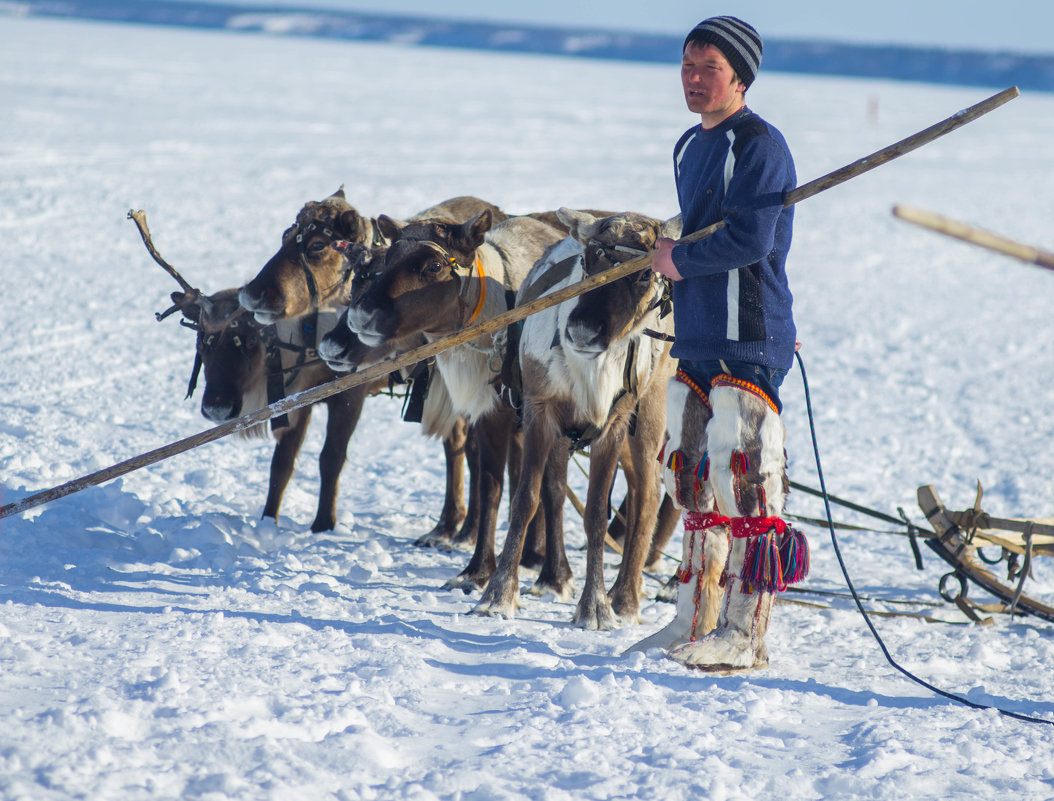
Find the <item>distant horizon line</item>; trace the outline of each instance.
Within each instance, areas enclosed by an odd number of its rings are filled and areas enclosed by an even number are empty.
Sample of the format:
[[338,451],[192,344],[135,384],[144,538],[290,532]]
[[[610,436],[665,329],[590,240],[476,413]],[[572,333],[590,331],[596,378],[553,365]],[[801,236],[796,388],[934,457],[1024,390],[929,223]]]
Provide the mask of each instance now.
[[[214,29],[279,36],[309,37],[481,50],[492,52],[549,55],[649,63],[668,63],[678,58],[683,37],[679,34],[639,33],[626,30],[487,21],[423,15],[369,12],[281,5],[279,0],[268,3],[198,2],[191,0],[154,0],[147,4],[134,0],[22,0],[0,5],[0,15],[32,17],[83,19],[97,21]],[[765,71],[910,81],[949,85],[972,85],[999,88],[1013,87],[1046,92],[1054,91],[1054,56],[998,50],[899,44],[852,43],[829,39],[770,38],[765,42]]]

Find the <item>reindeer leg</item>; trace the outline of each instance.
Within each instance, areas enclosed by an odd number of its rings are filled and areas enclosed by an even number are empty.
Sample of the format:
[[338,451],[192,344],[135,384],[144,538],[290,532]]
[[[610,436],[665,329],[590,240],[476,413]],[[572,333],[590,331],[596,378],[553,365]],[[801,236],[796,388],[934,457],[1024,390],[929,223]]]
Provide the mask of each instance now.
[[495,567],[494,543],[497,513],[503,489],[503,480],[513,422],[511,414],[504,411],[500,411],[481,418],[474,427],[479,437],[480,491],[479,495],[480,517],[474,552],[469,564],[460,574],[445,585],[446,590],[461,587],[467,592],[474,586],[482,589],[493,574]]
[[625,427],[616,425],[591,446],[589,481],[584,521],[587,539],[587,562],[585,583],[573,620],[574,625],[593,630],[608,630],[618,627],[619,621],[605,591],[603,556],[605,535],[607,530],[609,493],[618,464],[618,458],[625,435]]
[[480,524],[481,508],[480,504],[482,471],[480,450],[479,435],[475,424],[470,425],[466,423],[465,452],[469,475],[468,500],[467,513],[458,531],[451,540],[452,544],[458,547],[470,547],[475,545]]
[[628,459],[623,462],[624,473],[629,487],[628,496],[627,534],[619,573],[609,595],[615,612],[624,619],[638,622],[642,576],[650,545],[660,502],[661,479],[657,455],[665,435],[664,420],[661,414],[665,401],[665,385],[655,381],[641,399],[635,432],[628,440]]
[[446,486],[443,506],[439,520],[432,530],[415,541],[416,546],[432,546],[450,541],[460,525],[466,518],[466,509],[464,501],[464,486],[466,443],[468,426],[465,420],[458,418],[451,432],[443,439],[446,473]]
[[654,455],[650,458],[640,452],[635,437],[631,441],[632,456],[630,465],[623,461],[623,467],[627,482],[632,488],[627,494],[630,502],[627,509],[627,530],[622,561],[617,578],[609,594],[614,612],[625,620],[639,621],[640,595],[643,570],[659,505],[659,485],[660,479]]
[[333,530],[337,521],[336,504],[340,477],[346,458],[348,444],[360,418],[366,396],[366,386],[359,386],[327,399],[327,433],[319,459],[320,477],[320,492],[317,513],[311,527],[312,532]]
[[519,482],[512,500],[508,533],[498,561],[497,568],[487,585],[479,602],[471,612],[477,614],[513,617],[519,605],[518,568],[529,522],[537,512],[544,469],[544,462],[553,447],[555,436],[544,422],[530,424],[524,436],[523,459]]
[[[563,527],[563,509],[566,496],[566,482],[569,452],[567,439],[560,439],[550,451],[544,472],[541,489],[542,506],[544,513],[546,542],[545,559],[537,581],[530,591],[534,595],[553,594],[558,600],[570,602],[573,596],[572,573],[566,557]],[[535,521],[539,516],[536,511]]]
[[[520,558],[520,566],[526,569],[536,570],[542,567],[545,561],[546,547],[546,516],[537,511],[529,524],[527,539]],[[514,496],[519,482],[522,463],[523,437],[522,431],[515,430],[510,440],[508,463],[508,472],[510,492],[510,497]]]
[[291,425],[279,433],[271,461],[268,493],[262,517],[277,519],[284,492],[293,474],[296,457],[302,445],[311,413],[310,406],[302,407],[302,414],[290,414]]

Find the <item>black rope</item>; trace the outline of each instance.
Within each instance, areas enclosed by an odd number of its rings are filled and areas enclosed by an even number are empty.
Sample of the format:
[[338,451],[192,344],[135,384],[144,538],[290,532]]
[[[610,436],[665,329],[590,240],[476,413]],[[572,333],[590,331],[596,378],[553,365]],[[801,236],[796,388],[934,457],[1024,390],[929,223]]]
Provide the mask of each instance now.
[[997,707],[976,703],[956,694],[942,690],[920,678],[898,664],[893,658],[877,631],[862,603],[850,578],[839,547],[833,524],[829,497],[827,493],[821,466],[813,412],[806,373],[800,353],[795,353],[796,358],[801,372],[818,477],[823,495],[829,530],[834,550],[846,583],[856,605],[872,634],[890,665],[910,680],[945,698],[976,709],[993,709],[1005,716],[1029,722],[1054,725],[1053,721],[1017,713]]

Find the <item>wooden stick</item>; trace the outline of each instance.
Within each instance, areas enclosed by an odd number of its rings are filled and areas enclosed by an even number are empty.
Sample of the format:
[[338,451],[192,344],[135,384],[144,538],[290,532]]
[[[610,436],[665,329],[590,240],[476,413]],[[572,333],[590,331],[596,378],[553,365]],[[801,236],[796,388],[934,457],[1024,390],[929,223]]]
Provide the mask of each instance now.
[[[391,372],[430,358],[443,351],[484,335],[491,334],[540,311],[650,266],[654,253],[648,253],[572,285],[509,310],[490,319],[407,352],[398,357],[328,383],[283,399],[257,411],[179,441],[53,488],[35,494],[0,508],[0,519],[99,484],[242,430],[348,389],[385,377]],[[888,162],[944,135],[999,107],[1020,94],[1015,86],[990,98],[914,135],[787,193],[784,206],[792,205]],[[724,226],[720,222],[678,240],[683,243],[704,239]]]
[[910,152],[992,111],[1020,95],[1019,89],[1015,86],[1004,90],[979,103],[958,112],[954,115],[909,137],[798,188],[788,193],[785,206],[796,203]]
[[895,216],[906,221],[956,239],[1016,258],[1024,262],[1054,271],[1054,252],[1042,250],[944,216],[910,206],[896,205],[892,208]]

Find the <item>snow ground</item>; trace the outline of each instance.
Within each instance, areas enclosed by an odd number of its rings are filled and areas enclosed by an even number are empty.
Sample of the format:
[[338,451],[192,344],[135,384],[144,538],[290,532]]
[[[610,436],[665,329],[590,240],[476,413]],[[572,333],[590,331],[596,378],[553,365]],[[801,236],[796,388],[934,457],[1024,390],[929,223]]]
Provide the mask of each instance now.
[[[570,627],[571,606],[529,597],[514,621],[468,617],[474,599],[439,589],[468,555],[413,547],[414,538],[431,527],[442,497],[442,452],[398,417],[398,402],[373,398],[351,444],[336,531],[311,535],[322,426],[313,427],[278,525],[260,521],[271,445],[228,439],[0,522],[0,799],[306,798],[605,799],[697,795],[709,798],[1054,798],[1051,730],[939,699],[891,669],[846,598],[787,596],[828,606],[780,605],[773,618],[770,667],[733,678],[693,674],[655,654],[619,655],[672,616],[672,606],[648,602],[641,625],[598,634]],[[666,217],[675,212],[669,150],[692,118],[683,110],[675,68],[1,17],[0,227],[4,358],[0,367],[0,501],[7,503],[208,428],[184,392],[192,361],[192,334],[152,316],[166,306],[172,282],[149,260],[125,212],[145,208],[160,252],[203,290],[238,285],[258,271],[301,205],[343,185],[360,211],[406,215],[446,197],[475,193],[514,213],[568,206],[626,208]],[[979,478],[992,514],[1028,517],[1051,512],[1051,275],[895,221],[893,203],[915,204],[1048,248],[1054,196],[1054,95],[1025,95],[963,130],[799,206],[790,275],[829,491],[890,514],[900,506],[919,523],[915,487],[934,482],[952,509],[969,506]],[[885,642],[904,667],[972,700],[1054,720],[1052,625],[1031,618],[972,627],[935,593],[943,566],[931,555],[917,573],[905,539],[875,531],[838,534],[855,585],[883,610],[918,611],[950,622],[896,616],[876,621]],[[983,100],[988,91],[764,74],[750,91],[750,104],[785,132],[804,183]],[[800,376],[792,372],[784,393],[792,480],[817,486]],[[826,531],[809,527],[814,562],[807,589],[845,591]],[[1035,594],[1054,595],[1054,570],[1037,563]],[[788,511],[817,518],[821,503],[799,492]],[[581,525],[569,509],[569,544],[582,545]],[[837,510],[838,519],[874,528],[874,520]]]

